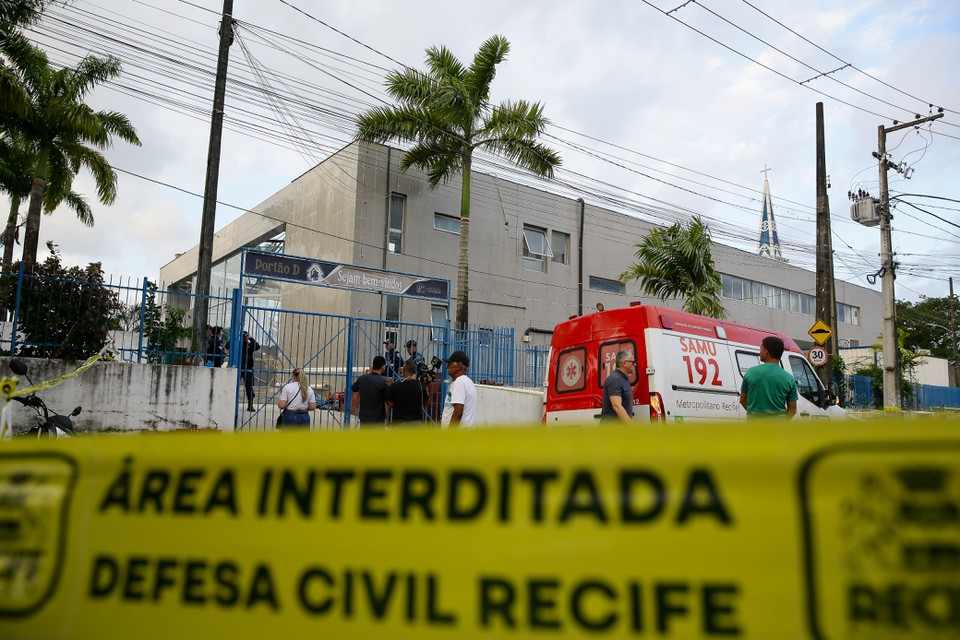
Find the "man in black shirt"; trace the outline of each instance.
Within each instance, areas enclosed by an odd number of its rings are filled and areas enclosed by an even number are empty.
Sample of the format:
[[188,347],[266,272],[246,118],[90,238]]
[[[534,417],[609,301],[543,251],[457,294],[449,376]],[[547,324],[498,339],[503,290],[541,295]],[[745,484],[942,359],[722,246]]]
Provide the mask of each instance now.
[[[239,362],[239,366],[241,370],[241,379],[244,385],[246,397],[248,402],[248,411],[254,411],[253,402],[252,403],[254,394],[253,387],[254,378],[253,374],[254,362],[254,352],[260,349],[260,345],[244,330],[241,335],[241,350]],[[224,345],[226,350],[230,349],[229,341]]]
[[416,374],[416,364],[413,359],[408,359],[402,367],[403,377],[402,381],[392,384],[388,393],[388,405],[392,411],[391,423],[405,423],[410,424],[423,422],[423,408],[427,402],[428,396],[427,388],[421,383]]
[[635,358],[632,352],[627,350],[622,350],[616,353],[616,368],[607,378],[603,386],[603,396],[601,414],[601,421],[612,420],[618,420],[624,423],[632,424],[633,414],[633,390],[629,378],[634,374],[636,367]]
[[354,400],[358,407],[358,424],[371,427],[379,426],[383,428],[386,418],[386,405],[388,386],[388,378],[384,377],[383,372],[386,367],[386,361],[383,356],[375,356],[370,371],[358,377],[351,387],[354,394]]

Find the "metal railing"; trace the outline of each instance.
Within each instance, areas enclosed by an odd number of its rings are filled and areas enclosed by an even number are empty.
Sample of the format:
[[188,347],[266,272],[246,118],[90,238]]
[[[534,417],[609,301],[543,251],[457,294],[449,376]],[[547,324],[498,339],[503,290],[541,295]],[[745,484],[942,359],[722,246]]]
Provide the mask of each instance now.
[[[223,340],[227,343],[240,306],[240,290],[225,291],[206,296],[155,287],[147,278],[111,278],[106,282],[81,279],[62,279],[27,273],[23,270],[0,274],[0,301],[6,311],[6,320],[0,324],[0,350],[22,356],[74,359],[86,357],[111,340],[122,361],[165,364],[204,364],[207,336],[192,336],[192,310],[196,304],[207,304],[209,324],[224,327]],[[373,355],[381,352],[385,338],[394,338],[400,359],[407,359],[406,341],[415,340],[428,366],[433,355],[443,357],[457,349],[467,352],[471,360],[470,375],[477,382],[507,385],[537,386],[543,382],[542,368],[546,353],[517,344],[513,327],[472,326],[462,329],[370,319],[362,319],[367,346],[355,355],[361,368],[369,366]],[[253,335],[263,344],[270,343],[264,336],[277,329],[266,321],[276,309],[256,309],[261,316],[245,318]]]
[[195,350],[191,326],[191,310],[200,298],[208,305],[210,323],[226,327],[230,324],[233,300],[229,295],[200,296],[188,293],[167,291],[156,287],[146,278],[136,280],[129,278],[100,282],[88,280],[52,278],[25,272],[21,266],[19,271],[0,274],[5,317],[0,328],[0,349],[11,354],[34,357],[81,359],[97,351],[108,341],[112,341],[121,360],[129,362],[180,363],[197,363],[204,359],[207,336],[200,336]]

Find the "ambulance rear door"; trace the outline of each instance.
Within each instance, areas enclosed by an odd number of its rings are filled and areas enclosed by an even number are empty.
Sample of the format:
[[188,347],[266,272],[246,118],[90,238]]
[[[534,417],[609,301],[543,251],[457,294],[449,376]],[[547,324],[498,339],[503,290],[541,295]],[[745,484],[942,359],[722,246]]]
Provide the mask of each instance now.
[[721,420],[742,418],[742,409],[739,404],[739,385],[735,374],[730,345],[726,340],[714,337],[687,334],[676,331],[659,329],[648,329],[646,338],[653,371],[650,375],[651,393],[659,393],[663,399],[666,421],[703,420]]

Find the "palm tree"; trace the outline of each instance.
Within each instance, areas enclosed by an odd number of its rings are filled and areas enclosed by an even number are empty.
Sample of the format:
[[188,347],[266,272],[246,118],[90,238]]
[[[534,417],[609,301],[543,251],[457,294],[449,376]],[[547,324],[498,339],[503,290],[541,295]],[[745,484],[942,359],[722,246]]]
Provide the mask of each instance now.
[[99,84],[120,74],[120,62],[116,58],[87,56],[74,67],[55,70],[50,67],[45,54],[38,52],[33,64],[19,69],[21,81],[29,100],[27,115],[20,122],[21,134],[35,146],[36,157],[23,245],[23,262],[28,270],[36,263],[41,217],[48,178],[69,176],[69,181],[61,186],[65,198],[70,189],[69,182],[85,166],[94,177],[99,201],[104,204],[112,204],[116,196],[116,173],[98,150],[108,148],[115,137],[139,146],[140,142],[133,127],[125,116],[117,112],[95,111],[82,101],[88,91]]
[[36,23],[46,6],[56,0],[0,0],[0,114],[13,114],[21,117],[27,114],[28,101],[23,88],[20,84],[17,71],[24,63],[24,58],[35,56],[36,50],[19,30],[21,27]]
[[[18,242],[19,216],[20,204],[30,196],[36,159],[33,147],[26,142],[23,137],[13,133],[6,133],[0,137],[0,189],[8,194],[11,205],[6,226],[2,234],[3,250],[2,267],[4,271],[10,266],[13,257],[14,243]],[[91,208],[84,198],[69,188],[75,176],[60,164],[55,164],[51,169],[51,175],[43,196],[43,211],[48,214],[53,212],[61,203],[65,203],[75,211],[81,222],[87,226],[93,226],[94,220]]]
[[47,4],[55,3],[54,0],[0,0],[0,27],[5,28],[15,28],[22,25],[26,25],[34,23],[40,16],[43,10]]
[[427,72],[408,69],[391,72],[386,81],[387,92],[400,104],[396,106],[377,107],[359,116],[357,140],[384,143],[394,140],[413,144],[399,163],[401,172],[413,167],[426,171],[432,189],[460,172],[462,182],[456,320],[457,326],[465,328],[468,323],[469,275],[470,183],[473,152],[481,148],[492,151],[537,174],[552,177],[554,168],[562,162],[558,153],[537,141],[548,123],[539,102],[509,101],[493,106],[489,102],[490,86],[495,76],[497,65],[505,59],[509,49],[509,42],[503,36],[493,36],[482,44],[470,66],[466,67],[445,47],[430,47],[426,53]]
[[688,224],[677,223],[667,228],[657,227],[639,244],[635,255],[638,261],[629,267],[620,277],[620,281],[625,283],[631,280],[639,280],[644,294],[658,297],[662,301],[684,295],[683,309],[688,312],[722,319],[726,316],[721,300],[722,282],[714,264],[711,253],[712,241],[708,227],[699,216],[694,216]]

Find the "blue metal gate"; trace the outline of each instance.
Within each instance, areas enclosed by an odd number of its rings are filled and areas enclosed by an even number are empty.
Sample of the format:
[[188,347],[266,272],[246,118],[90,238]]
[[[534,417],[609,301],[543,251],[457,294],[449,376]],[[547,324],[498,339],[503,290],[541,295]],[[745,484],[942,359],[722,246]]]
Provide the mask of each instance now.
[[[236,429],[243,431],[262,431],[274,429],[279,411],[275,405],[281,387],[289,381],[292,370],[298,368],[305,374],[317,397],[317,410],[312,417],[312,430],[337,430],[350,428],[356,421],[351,414],[354,408],[350,390],[354,380],[370,368],[375,356],[384,354],[384,340],[389,337],[398,345],[397,353],[403,361],[413,354],[413,342],[429,369],[432,358],[443,359],[450,351],[447,329],[435,326],[249,306],[244,305],[231,342],[239,339],[240,330],[245,329],[262,347],[255,353],[253,374],[254,398],[253,410],[248,412],[242,375],[238,367]],[[430,385],[430,401],[424,411],[426,421],[431,424],[439,421],[443,395],[443,365],[438,367],[435,384]],[[411,341],[410,351],[404,345]],[[398,370],[393,377],[400,379]]]

